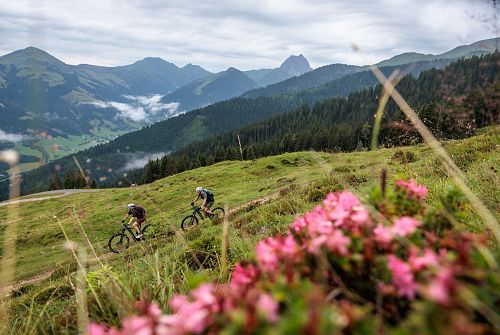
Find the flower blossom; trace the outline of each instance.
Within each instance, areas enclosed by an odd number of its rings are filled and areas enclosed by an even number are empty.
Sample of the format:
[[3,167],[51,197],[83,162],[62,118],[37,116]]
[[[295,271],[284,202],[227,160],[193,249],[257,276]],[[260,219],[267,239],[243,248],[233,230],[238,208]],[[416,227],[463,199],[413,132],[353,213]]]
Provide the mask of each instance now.
[[327,237],[326,244],[330,250],[334,251],[341,255],[345,255],[349,253],[347,248],[351,243],[351,239],[343,234],[341,230],[337,230]]
[[300,217],[296,219],[292,225],[292,229],[296,232],[299,232],[303,230],[303,228],[305,228],[307,224],[304,218],[302,217]]
[[304,219],[307,224],[307,232],[310,236],[314,237],[316,236],[330,234],[334,228],[331,220],[327,216],[326,211],[320,206],[316,206],[313,210],[309,212],[304,215]]
[[349,192],[345,191],[334,194],[335,193],[329,193],[323,203],[327,212],[329,219],[333,222],[335,227],[342,227],[359,232],[360,227],[367,224],[370,224],[370,218],[368,212],[361,205],[356,196]]
[[278,316],[278,310],[279,306],[277,302],[268,294],[265,293],[260,295],[257,301],[257,310],[263,313],[269,321],[274,322],[277,320]]
[[415,297],[416,291],[416,285],[414,280],[414,276],[411,270],[410,265],[400,260],[393,255],[388,255],[388,267],[392,274],[392,280],[394,284],[398,291],[398,295],[412,299]]
[[87,329],[88,335],[105,335],[109,334],[109,332],[106,326],[98,324],[94,322],[90,322],[88,326],[88,331]]
[[265,239],[258,243],[256,250],[257,261],[261,268],[269,272],[275,271],[279,266],[281,261],[286,260],[284,259],[294,260],[299,250],[298,246],[293,236],[289,233],[284,237],[271,238],[271,237]]
[[412,234],[416,231],[417,227],[421,225],[423,223],[420,221],[416,220],[411,217],[405,216],[403,216],[395,221],[393,226],[392,229],[393,234],[400,236],[407,236]]
[[382,224],[379,223],[373,231],[375,240],[382,245],[385,246],[389,245],[392,241],[394,236],[393,237],[393,232],[391,228],[390,227],[386,227]]
[[162,327],[167,330],[166,334],[180,334],[199,333],[207,329],[212,322],[215,314],[220,311],[218,301],[215,295],[215,286],[212,284],[202,284],[191,292],[192,299],[190,302],[184,295],[176,295],[171,299],[170,304],[175,314],[161,316]]
[[257,244],[256,251],[257,261],[262,268],[263,269],[271,272],[277,269],[279,265],[279,260],[278,251],[281,246],[278,240],[274,238],[268,237]]
[[241,263],[238,263],[235,268],[232,274],[230,283],[230,287],[235,289],[239,289],[247,287],[251,285],[257,281],[259,274],[259,269],[252,264],[249,264],[244,267]]
[[411,179],[407,182],[402,179],[399,179],[396,183],[396,185],[405,189],[409,197],[413,197],[419,200],[422,200],[426,198],[428,191],[428,190],[425,186],[419,185],[418,185],[414,179]]
[[453,272],[450,267],[444,267],[439,270],[434,279],[430,283],[427,287],[426,292],[429,298],[443,305],[449,305],[451,298],[451,291],[454,281]]
[[145,335],[153,335],[151,334],[162,335],[173,334],[161,320],[165,317],[162,313],[158,305],[153,303],[145,306],[144,314],[139,316],[131,316],[123,320],[121,330],[90,322],[88,328],[88,335],[130,335],[134,334]]
[[375,241],[376,241],[382,246],[386,247],[398,236],[402,237],[407,236],[412,234],[416,231],[417,227],[423,223],[410,217],[405,216],[400,218],[395,221],[393,226],[385,226],[380,223],[377,225],[373,231]]
[[417,249],[414,247],[410,247],[409,251],[409,255],[408,262],[414,271],[419,271],[425,268],[432,267],[437,267],[439,263],[438,256],[432,249],[428,248],[424,249],[424,256],[417,256]]

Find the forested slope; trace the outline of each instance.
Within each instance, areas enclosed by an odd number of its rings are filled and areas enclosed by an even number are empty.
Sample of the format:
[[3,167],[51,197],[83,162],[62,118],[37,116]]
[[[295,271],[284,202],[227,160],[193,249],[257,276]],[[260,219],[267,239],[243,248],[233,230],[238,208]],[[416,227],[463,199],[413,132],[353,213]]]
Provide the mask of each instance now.
[[[377,107],[382,88],[378,86],[350,94],[347,99],[341,98],[326,100],[317,103],[312,107],[304,106],[293,111],[230,132],[206,141],[195,142],[180,150],[157,160],[150,161],[146,167],[131,174],[128,179],[141,180],[147,182],[186,170],[215,163],[220,161],[236,159],[250,159],[290,152],[313,149],[323,151],[350,151],[368,148],[370,144],[373,114]],[[419,116],[437,137],[442,140],[463,138],[473,135],[477,128],[499,123],[498,101],[495,89],[499,82],[499,76],[496,69],[499,58],[498,53],[491,56],[479,57],[454,63],[444,70],[430,70],[424,73],[417,79],[411,76],[405,76],[397,86],[399,91],[416,110]],[[420,142],[421,138],[393,101],[387,105],[383,123],[384,127],[379,138],[380,143],[387,146],[404,145]],[[242,149],[240,153],[237,136],[241,139]]]

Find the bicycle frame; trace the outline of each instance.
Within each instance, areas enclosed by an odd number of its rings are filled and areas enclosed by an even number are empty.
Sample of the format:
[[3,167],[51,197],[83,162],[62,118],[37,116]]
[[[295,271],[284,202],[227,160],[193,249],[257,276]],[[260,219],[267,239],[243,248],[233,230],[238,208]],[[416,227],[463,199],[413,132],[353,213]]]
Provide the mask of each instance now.
[[199,217],[202,221],[205,219],[204,213],[201,209],[200,207],[195,207],[195,210],[194,208],[192,216],[195,217],[197,213]]
[[208,216],[205,216],[203,210],[202,212],[201,207],[195,206],[193,210],[193,214],[190,215],[194,218],[195,218],[197,213],[201,221],[206,220],[204,219]]
[[123,223],[122,234],[123,235],[125,235],[125,231],[128,231],[132,237],[135,241],[140,241],[140,240],[136,238],[135,234],[131,227],[127,224]]

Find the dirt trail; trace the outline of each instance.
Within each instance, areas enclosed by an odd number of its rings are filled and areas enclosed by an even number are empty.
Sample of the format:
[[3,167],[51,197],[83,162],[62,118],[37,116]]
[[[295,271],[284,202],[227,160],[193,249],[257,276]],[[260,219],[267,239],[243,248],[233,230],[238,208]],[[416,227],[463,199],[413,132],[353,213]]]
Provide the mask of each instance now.
[[[61,190],[57,190],[38,193],[29,196],[38,195],[49,195],[44,197],[34,198],[21,199],[5,201],[0,203],[0,207],[18,203],[40,201],[49,199],[58,198],[78,193],[84,193],[99,192],[99,190],[81,189],[65,189]],[[49,194],[57,194],[52,196]],[[60,195],[59,193],[64,193]]]
[[43,272],[33,277],[19,281],[15,283],[2,287],[0,287],[0,297],[7,295],[11,295],[9,293],[13,291],[23,287],[31,284],[35,284],[49,278],[55,270],[49,270],[44,272]]
[[229,215],[231,215],[239,211],[258,206],[263,205],[277,198],[279,194],[278,193],[274,193],[269,195],[262,198],[256,199],[242,205],[234,207],[230,209],[229,210]]

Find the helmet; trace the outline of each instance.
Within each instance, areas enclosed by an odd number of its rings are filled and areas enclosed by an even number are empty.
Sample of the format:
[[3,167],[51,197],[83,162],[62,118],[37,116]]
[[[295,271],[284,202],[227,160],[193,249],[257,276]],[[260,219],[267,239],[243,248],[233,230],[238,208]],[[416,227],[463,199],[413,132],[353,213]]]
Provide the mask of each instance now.
[[202,191],[202,187],[196,187],[196,191],[195,189],[196,192],[201,192]]
[[135,206],[133,203],[131,203],[126,206],[129,208],[131,208]]

